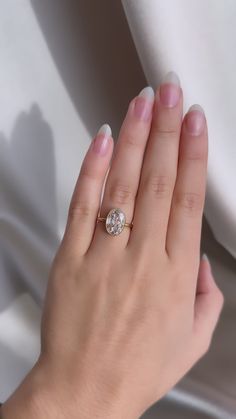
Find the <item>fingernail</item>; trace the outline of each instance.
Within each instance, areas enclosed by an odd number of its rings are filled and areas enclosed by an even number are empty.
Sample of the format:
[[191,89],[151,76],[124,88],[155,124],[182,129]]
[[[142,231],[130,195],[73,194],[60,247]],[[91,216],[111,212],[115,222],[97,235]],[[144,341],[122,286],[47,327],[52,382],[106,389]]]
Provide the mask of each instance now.
[[160,86],[159,91],[160,101],[162,105],[166,107],[171,108],[176,106],[180,98],[180,81],[178,75],[174,72],[172,71],[167,73],[163,80],[161,85]]
[[134,112],[138,119],[145,121],[151,120],[150,119],[152,114],[152,110],[154,98],[154,92],[152,88],[153,87],[148,86],[141,90],[135,101]]
[[209,274],[205,276],[205,286],[209,287],[208,288],[208,290],[211,289],[212,285],[213,287],[215,283],[214,275],[213,277],[211,265],[209,258],[205,252],[202,256],[202,260],[206,262],[207,267],[208,271]]
[[202,259],[207,261],[209,264],[209,259],[206,253],[203,253],[202,258]]
[[210,271],[211,269],[211,264],[209,258],[205,252],[202,256],[202,260],[205,260],[208,264]]
[[200,135],[203,132],[205,124],[205,116],[203,108],[200,105],[196,104],[190,107],[187,113],[185,118],[185,122],[187,130],[191,135],[196,136]]
[[101,155],[105,155],[108,149],[109,144],[109,140],[112,134],[112,132],[110,126],[107,124],[103,124],[97,133],[93,143],[93,151],[98,154]]

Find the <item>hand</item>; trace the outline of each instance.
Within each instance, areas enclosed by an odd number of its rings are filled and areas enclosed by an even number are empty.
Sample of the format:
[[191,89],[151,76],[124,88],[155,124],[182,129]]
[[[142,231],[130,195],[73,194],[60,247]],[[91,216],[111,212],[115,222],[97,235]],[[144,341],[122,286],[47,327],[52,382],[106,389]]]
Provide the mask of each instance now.
[[108,126],[103,127],[91,144],[85,157],[70,205],[65,233],[52,265],[42,322],[42,346],[40,356],[36,365],[10,399],[3,405],[3,418],[69,419],[106,418],[137,418],[153,403],[158,400],[177,382],[208,349],[223,302],[223,296],[214,281],[209,263],[205,258],[200,262],[200,239],[206,180],[207,158],[207,130],[206,119],[200,107],[194,107],[182,118],[183,93],[175,75],[171,72],[157,91],[155,99],[151,88],[147,88],[131,102],[120,132],[107,179],[101,209],[101,216],[105,217],[111,208],[118,207],[126,213],[128,223],[133,219],[133,230],[126,227],[120,235],[113,237],[106,232],[103,222],[96,223],[103,182],[112,157],[113,143]]

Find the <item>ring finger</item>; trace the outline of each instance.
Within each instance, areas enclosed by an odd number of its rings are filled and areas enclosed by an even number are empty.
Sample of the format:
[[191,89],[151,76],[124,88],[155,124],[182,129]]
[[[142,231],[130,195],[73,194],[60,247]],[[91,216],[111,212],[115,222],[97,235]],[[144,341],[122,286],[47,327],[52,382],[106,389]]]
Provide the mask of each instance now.
[[[148,139],[152,118],[152,113],[154,98],[154,93],[152,88],[148,86],[141,91],[139,95],[131,101],[129,106],[128,111],[121,128],[115,150],[110,170],[107,178],[100,212],[100,216],[105,218],[112,208],[120,208],[126,215],[126,222],[132,222],[136,194],[138,188],[140,175],[145,147]],[[90,247],[97,246],[101,246],[104,250],[104,244],[109,242],[109,246],[117,246],[125,247],[129,237],[129,228],[124,228],[124,231],[118,237],[113,237],[107,233],[105,228],[104,223],[99,222],[96,227],[93,241]]]

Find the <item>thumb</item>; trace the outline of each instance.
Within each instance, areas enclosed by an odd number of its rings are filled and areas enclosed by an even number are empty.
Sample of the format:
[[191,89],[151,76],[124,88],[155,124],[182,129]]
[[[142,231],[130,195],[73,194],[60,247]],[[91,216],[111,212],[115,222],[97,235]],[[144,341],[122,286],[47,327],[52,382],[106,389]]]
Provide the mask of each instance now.
[[212,335],[216,326],[219,316],[223,306],[224,298],[222,293],[218,287],[213,276],[210,263],[208,257],[204,254],[200,262],[196,294],[195,303],[194,333],[197,340],[202,342],[203,346],[204,346],[208,349],[211,341]]

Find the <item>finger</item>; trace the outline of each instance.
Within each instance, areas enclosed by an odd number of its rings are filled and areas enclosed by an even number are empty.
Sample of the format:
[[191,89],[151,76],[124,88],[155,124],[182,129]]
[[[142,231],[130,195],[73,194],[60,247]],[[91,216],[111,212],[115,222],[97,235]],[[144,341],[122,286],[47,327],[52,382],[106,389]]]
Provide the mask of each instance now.
[[209,347],[220,313],[222,309],[224,300],[223,295],[217,286],[214,279],[209,261],[205,254],[203,256],[200,263],[196,295],[195,306],[194,329],[194,338],[197,347],[200,343],[200,346],[203,353],[207,351]]
[[202,217],[205,195],[207,164],[207,129],[206,120],[202,109],[198,104],[190,108],[183,121],[180,141],[179,158],[177,177],[173,195],[167,234],[166,246],[167,252],[170,257],[187,257],[195,260],[197,255],[199,255]]
[[165,250],[165,241],[173,190],[174,188],[177,170],[179,141],[182,119],[182,115],[183,97],[178,76],[174,72],[170,72],[166,76],[163,83],[160,87],[156,97],[151,131],[145,155],[140,184],[135,208],[134,221],[134,227],[130,239],[130,244],[135,246],[146,242],[153,246],[153,242],[157,243],[155,247],[162,245]]
[[63,240],[70,246],[70,251],[75,251],[77,255],[85,254],[91,242],[94,232],[100,201],[103,183],[110,163],[113,149],[113,142],[109,125],[104,124],[100,129],[91,144],[86,155],[81,167],[79,176],[74,190],[69,208],[66,228]]
[[[154,93],[152,87],[146,87],[141,92],[138,97],[132,100],[129,106],[127,114],[121,128],[117,144],[114,151],[114,155],[108,177],[106,183],[101,209],[101,217],[106,217],[107,213],[113,208],[120,208],[126,213],[126,222],[132,222],[135,199],[138,187],[144,152],[146,144],[149,134],[152,116],[152,111],[154,99]],[[98,223],[94,237],[93,243],[97,246],[104,246],[105,243],[109,243],[109,246],[116,246],[125,247],[130,233],[129,228],[125,228],[121,234],[115,238],[106,233],[104,223]]]

